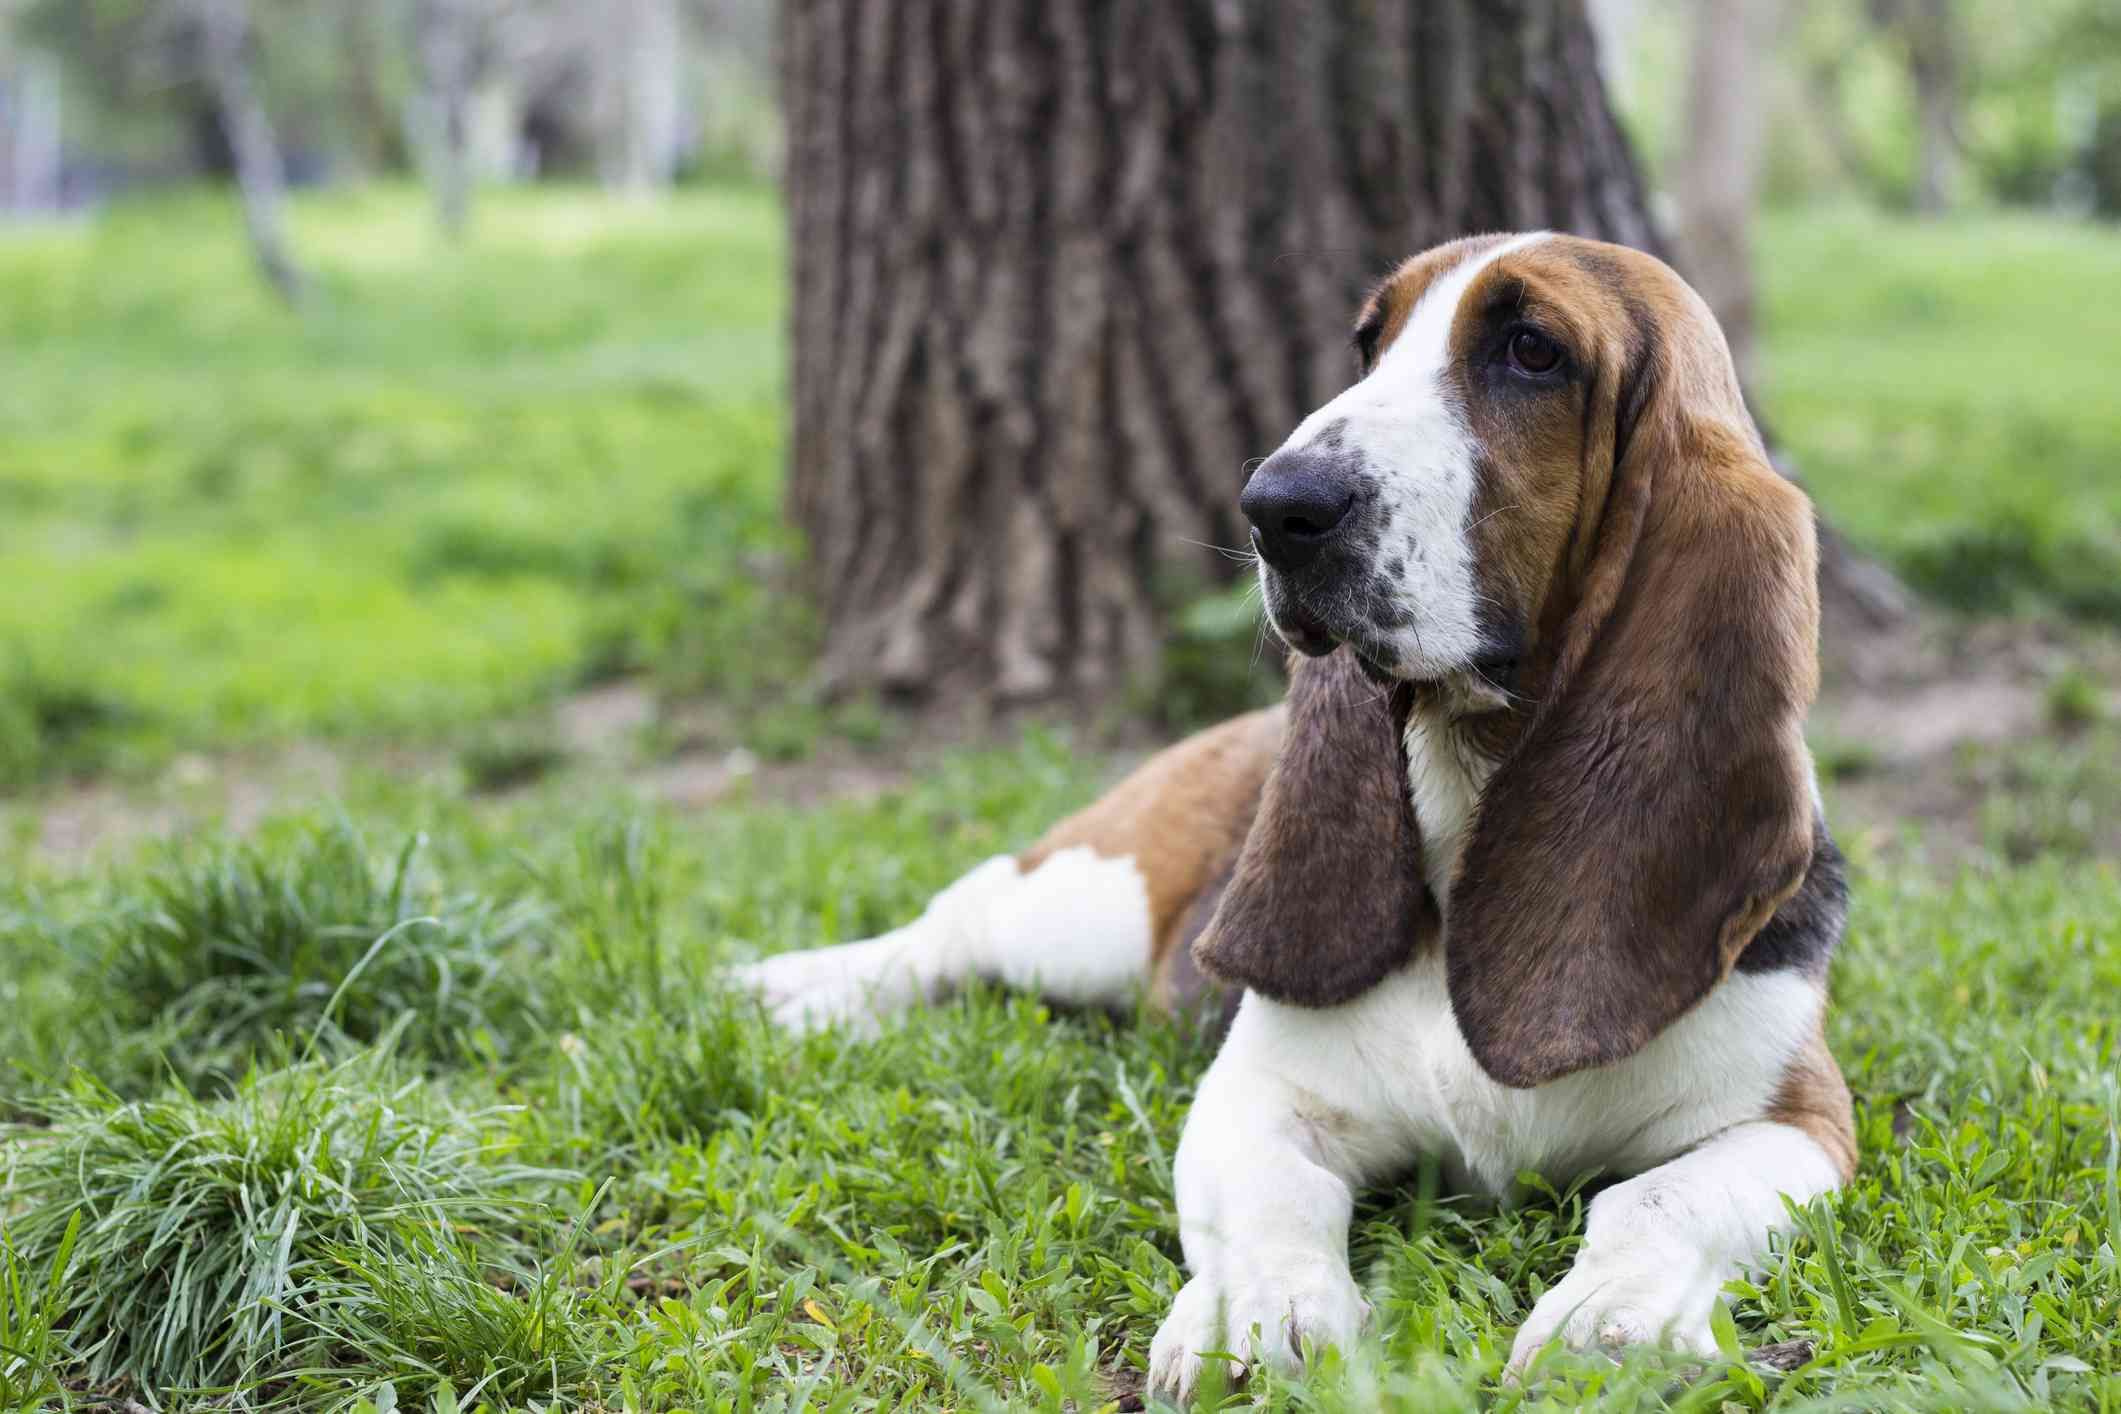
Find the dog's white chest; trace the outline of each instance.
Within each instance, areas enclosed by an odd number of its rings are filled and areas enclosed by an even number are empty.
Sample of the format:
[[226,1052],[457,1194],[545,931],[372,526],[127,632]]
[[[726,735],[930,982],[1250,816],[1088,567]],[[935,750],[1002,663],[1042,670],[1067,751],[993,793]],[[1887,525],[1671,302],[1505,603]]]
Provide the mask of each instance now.
[[[1453,1186],[1501,1194],[1527,1169],[1559,1181],[1594,1167],[1625,1174],[1653,1164],[1760,1110],[1777,1084],[1794,1040],[1805,1035],[1821,1004],[1818,990],[1794,974],[1736,975],[1629,1060],[1527,1090],[1500,1085],[1479,1068],[1456,1024],[1447,987],[1444,948],[1431,948],[1363,995],[1335,1008],[1301,1008],[1248,995],[1225,1045],[1250,1054],[1249,1072],[1276,1074],[1289,1087],[1288,1102],[1323,1143],[1335,1146],[1351,1169],[1380,1179],[1426,1156],[1440,1162]],[[1449,889],[1478,810],[1490,767],[1441,719],[1416,714],[1406,729],[1408,784],[1422,839],[1424,874],[1449,923]]]
[[1615,1174],[1635,1173],[1761,1111],[1771,1099],[1795,1044],[1812,1026],[1822,1000],[1808,980],[1789,972],[1734,976],[1632,1058],[1531,1089],[1514,1089],[1495,1082],[1476,1063],[1452,1016],[1442,949],[1430,949],[1370,991],[1341,1007],[1302,1008],[1247,995],[1224,1048],[1242,1053],[1248,1074],[1272,1074],[1288,1089],[1284,1099],[1322,1143],[1334,1147],[1351,1171],[1382,1180],[1427,1157],[1439,1161],[1453,1187],[1503,1195],[1527,1169],[1559,1181],[1595,1168]]
[[1423,871],[1432,895],[1443,905],[1478,808],[1481,792],[1493,766],[1468,748],[1445,721],[1418,712],[1409,718],[1404,734],[1409,792],[1421,835]]

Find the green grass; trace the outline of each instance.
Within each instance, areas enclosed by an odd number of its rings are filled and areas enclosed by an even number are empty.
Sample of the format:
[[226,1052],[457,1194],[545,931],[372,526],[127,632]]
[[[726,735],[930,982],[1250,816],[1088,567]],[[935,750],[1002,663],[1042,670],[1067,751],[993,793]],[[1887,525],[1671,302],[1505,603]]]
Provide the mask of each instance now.
[[[1052,1014],[1033,999],[980,990],[861,1043],[775,1035],[717,980],[727,960],[870,934],[902,921],[959,872],[1088,800],[1112,768],[1104,755],[1034,731],[1011,749],[955,753],[898,791],[796,811],[734,794],[690,815],[656,810],[537,711],[569,685],[636,670],[732,719],[760,756],[800,756],[822,731],[889,744],[872,712],[788,701],[808,631],[774,588],[792,546],[778,522],[780,237],[766,194],[710,190],[635,209],[564,191],[496,194],[464,250],[437,247],[417,193],[386,189],[303,197],[295,228],[324,297],[294,317],[255,291],[224,206],[165,198],[80,227],[0,238],[0,573],[36,589],[0,604],[0,779],[13,785],[321,734],[447,742],[434,772],[348,769],[344,807],[77,860],[39,856],[32,800],[0,859],[0,1406],[136,1398],[170,1409],[1097,1409],[1134,1385],[1181,1274],[1168,1166],[1210,1039],[1170,1018]],[[2061,675],[2048,695],[2055,740],[1968,753],[1965,785],[1988,798],[1976,862],[1945,880],[1858,840],[1856,920],[1836,969],[1831,1038],[1858,1095],[1863,1168],[1754,1279],[1730,1288],[1733,1346],[1805,1339],[1815,1358],[1797,1373],[1564,1361],[1528,1389],[1500,1382],[1511,1333],[1581,1241],[1585,1175],[1503,1210],[1412,1183],[1363,1196],[1353,1256],[1380,1320],[1358,1349],[1228,1398],[1283,1409],[2121,1409],[2120,877],[2098,857],[2121,782],[2099,683]],[[2121,424],[2104,382],[2121,330],[2096,298],[2121,236],[2012,217],[1932,227],[1830,211],[1774,217],[1763,234],[1771,417],[1835,519],[1954,603],[2109,615]],[[1196,697],[1171,695],[1170,722],[1212,712],[1253,629],[1242,604],[1199,602],[1176,635]],[[1829,793],[1892,768],[1855,741],[1830,751]]]
[[[75,966],[56,990],[37,976],[71,960],[17,944],[25,926],[61,933],[90,900],[22,881],[0,955],[0,1046],[18,1061],[0,1210],[24,1271],[49,1272],[70,1215],[82,1214],[58,1366],[75,1386],[132,1378],[140,1389],[240,1386],[252,1406],[342,1407],[387,1385],[400,1407],[727,1408],[835,1407],[1098,1407],[1135,1372],[1180,1280],[1168,1161],[1211,1042],[1184,1023],[1152,1017],[1055,1016],[1031,998],[982,991],[862,1042],[776,1036],[715,981],[725,959],[864,934],[908,916],[936,886],[1094,791],[1102,760],[1037,737],[1012,751],[957,756],[905,792],[803,812],[738,801],[694,817],[661,816],[554,781],[499,808],[439,789],[405,797],[363,839],[371,869],[333,873],[358,901],[393,877],[401,831],[421,828],[457,916],[535,916],[510,955],[517,986],[489,1000],[488,1029],[513,1043],[424,1050],[387,1031],[379,1054],[341,1036],[300,1062],[330,998],[303,993],[255,1045],[267,1068],[192,1096],[134,1056],[58,1044],[31,1012],[126,1015],[125,976]],[[1584,1219],[1581,1175],[1551,1174],[1552,1192],[1505,1211],[1414,1185],[1365,1195],[1354,1233],[1355,1267],[1381,1318],[1362,1346],[1306,1378],[1254,1387],[1275,1408],[1541,1408],[1595,1396],[1600,1408],[2112,1408],[2121,1397],[2121,1194],[2116,1188],[2120,880],[2109,867],[2051,862],[1935,882],[1862,870],[1853,929],[1837,966],[1831,1038],[1858,1094],[1863,1170],[1756,1279],[1730,1290],[1738,1342],[1813,1341],[1812,1364],[1787,1377],[1723,1368],[1696,1375],[1644,1355],[1617,1369],[1577,1362],[1523,1393],[1499,1383],[1513,1327],[1571,1260]],[[329,822],[269,829],[242,857],[246,894],[307,899],[343,828]],[[149,859],[94,886],[94,907],[155,903],[177,877],[213,897],[223,876]],[[382,984],[357,975],[339,1000],[387,1001]],[[340,909],[270,915],[321,933]],[[398,1025],[424,1024],[414,996]]]
[[22,1132],[9,1145],[13,1240],[32,1263],[56,1262],[63,1244],[74,1241],[60,1318],[75,1357],[65,1368],[93,1387],[117,1381],[164,1397],[293,1384],[309,1367],[340,1352],[335,1316],[361,1271],[348,1253],[423,1256],[458,1231],[513,1237],[535,1213],[529,1204],[566,1177],[510,1158],[505,1113],[455,1108],[397,1076],[382,1054],[364,1054],[331,1067],[310,1061],[251,1073],[223,1100],[201,1100],[176,1090],[129,1102],[84,1075],[38,1104],[40,1127]]
[[537,943],[543,917],[534,905],[451,892],[423,870],[421,837],[408,837],[380,861],[352,825],[338,821],[305,829],[281,844],[216,842],[178,852],[83,927],[82,960],[114,994],[120,1035],[170,1040],[156,1060],[188,1081],[234,1077],[277,1039],[295,1034],[368,1044],[391,1032],[395,1051],[436,1062],[455,1058],[465,1047],[504,1052],[521,1026],[542,1013],[519,958]]
[[773,198],[762,191],[687,192],[660,207],[617,207],[585,192],[495,193],[462,249],[440,243],[416,191],[379,189],[310,196],[295,205],[295,240],[322,287],[315,309],[290,315],[257,287],[224,202],[174,197],[118,208],[89,226],[0,237],[0,579],[18,587],[0,606],[0,786],[56,771],[158,763],[171,749],[330,733],[428,735],[545,699],[570,684],[620,671],[669,668],[694,685],[742,686],[775,661],[766,627],[791,628],[766,588],[790,541],[779,525],[780,240]]
[[72,1218],[55,1241],[46,1233],[38,1245],[49,1251],[49,1269],[40,1274],[21,1261],[4,1231],[0,1229],[0,1408],[30,1409],[62,1395],[59,1366],[66,1347],[58,1329],[65,1306],[65,1284],[71,1270],[72,1252],[79,1233],[79,1218]]
[[2121,365],[2121,305],[2109,296],[2121,267],[2121,230],[2030,215],[1989,213],[1933,223],[1833,208],[1765,217],[1758,249],[1765,362],[1763,411],[1829,517],[1857,541],[1883,554],[1920,589],[1962,610],[2063,612],[2121,624],[2121,402],[2113,394],[2113,370]]

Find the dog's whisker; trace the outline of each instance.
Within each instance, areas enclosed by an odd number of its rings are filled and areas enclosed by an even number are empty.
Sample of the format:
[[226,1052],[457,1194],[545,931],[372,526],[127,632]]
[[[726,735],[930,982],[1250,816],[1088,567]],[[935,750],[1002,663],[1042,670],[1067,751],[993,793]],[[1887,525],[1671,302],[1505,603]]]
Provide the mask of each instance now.
[[1182,536],[1174,536],[1179,542],[1215,552],[1227,558],[1241,563],[1252,564],[1257,562],[1258,558],[1257,552],[1248,548],[1242,549],[1219,545]]

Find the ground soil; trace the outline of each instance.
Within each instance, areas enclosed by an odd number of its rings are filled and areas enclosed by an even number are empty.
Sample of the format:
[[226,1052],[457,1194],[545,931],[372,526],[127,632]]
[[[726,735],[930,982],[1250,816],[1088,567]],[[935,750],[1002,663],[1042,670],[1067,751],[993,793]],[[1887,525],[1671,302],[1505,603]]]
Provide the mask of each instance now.
[[[1994,774],[1969,769],[1969,752],[2031,750],[2081,729],[2056,718],[2051,685],[2066,672],[2103,684],[2106,717],[2121,717],[2121,638],[2044,622],[1992,621],[1974,624],[1935,621],[1835,636],[1811,730],[1827,771],[1836,833],[1882,855],[1918,853],[1940,868],[1953,868],[1982,848],[1981,808],[1997,786]],[[1021,725],[1007,719],[910,719],[894,723],[886,745],[860,746],[828,736],[800,761],[769,761],[734,745],[710,704],[661,705],[645,683],[622,681],[577,693],[553,707],[548,727],[585,783],[629,788],[645,801],[698,810],[739,791],[751,800],[806,806],[828,800],[874,798],[927,769],[954,746],[1010,741]],[[19,843],[62,871],[148,839],[214,826],[243,832],[274,815],[345,795],[356,773],[405,782],[450,782],[460,767],[448,749],[386,744],[305,742],[277,749],[179,757],[154,779],[74,782],[6,807]],[[1110,746],[1114,774],[1140,757],[1150,744],[1138,729],[1113,735],[1108,723],[1081,736]],[[2120,807],[2100,844],[2100,852],[2121,858]],[[650,735],[676,745],[644,752]]]

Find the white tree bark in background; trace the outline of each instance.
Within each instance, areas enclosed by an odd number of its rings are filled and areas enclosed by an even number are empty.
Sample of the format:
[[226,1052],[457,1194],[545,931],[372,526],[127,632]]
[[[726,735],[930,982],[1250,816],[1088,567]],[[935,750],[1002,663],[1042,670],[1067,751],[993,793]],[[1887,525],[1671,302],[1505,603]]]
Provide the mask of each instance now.
[[62,116],[60,67],[50,55],[33,50],[11,56],[0,48],[0,209],[27,216],[57,210],[61,198]]
[[678,0],[604,0],[593,34],[600,175],[608,187],[636,194],[657,192],[671,184],[680,154],[680,87],[682,52]]
[[471,91],[475,61],[477,15],[471,12],[478,0],[417,0],[414,10],[415,41],[421,79],[417,124],[421,154],[434,192],[438,224],[452,241],[461,237],[468,222],[471,196]]
[[1767,102],[1766,72],[1785,7],[1784,0],[1701,0],[1696,9],[1684,131],[1672,178],[1676,208],[1675,252],[1680,265],[1722,322],[1743,382],[1753,387],[1756,361],[1750,224],[1758,201]]
[[1644,6],[1643,0],[1588,0],[1587,10],[1597,43],[1600,67],[1609,91],[1619,94],[1627,92],[1633,77],[1633,44]]
[[605,0],[590,34],[596,89],[596,168],[607,187],[640,195],[663,190],[677,171],[679,155],[679,71],[682,67],[678,0]]
[[193,0],[202,43],[205,72],[234,160],[248,235],[259,270],[284,300],[297,304],[305,286],[289,251],[283,222],[284,170],[273,128],[256,88],[252,71],[252,46],[248,0]]
[[1903,0],[1903,25],[1908,46],[1911,79],[1915,88],[1921,136],[1920,164],[1916,187],[1917,210],[1929,215],[1943,214],[1955,204],[1958,193],[1960,158],[1960,54],[1952,0]]

